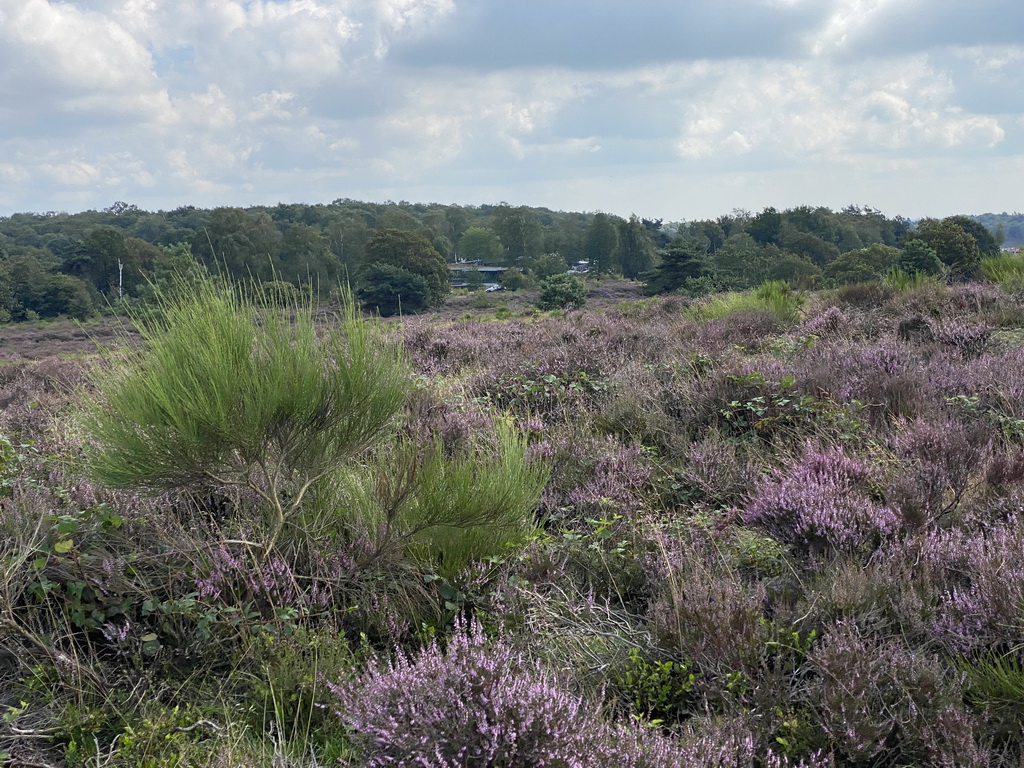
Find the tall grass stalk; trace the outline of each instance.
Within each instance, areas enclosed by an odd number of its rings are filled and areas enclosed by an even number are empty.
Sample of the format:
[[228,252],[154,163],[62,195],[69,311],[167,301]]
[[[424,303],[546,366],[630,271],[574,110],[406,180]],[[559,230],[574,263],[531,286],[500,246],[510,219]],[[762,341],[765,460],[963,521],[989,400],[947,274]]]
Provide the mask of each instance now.
[[980,262],[980,271],[989,280],[1000,285],[1005,288],[1013,288],[1024,285],[1024,256],[1012,254],[1001,254],[997,256],[983,258]]
[[800,319],[800,309],[805,298],[801,292],[794,291],[786,281],[767,281],[752,292],[741,293],[731,292],[716,296],[708,302],[696,306],[687,314],[695,320],[717,320],[736,312],[760,309],[766,309],[774,313],[780,322],[791,323]]

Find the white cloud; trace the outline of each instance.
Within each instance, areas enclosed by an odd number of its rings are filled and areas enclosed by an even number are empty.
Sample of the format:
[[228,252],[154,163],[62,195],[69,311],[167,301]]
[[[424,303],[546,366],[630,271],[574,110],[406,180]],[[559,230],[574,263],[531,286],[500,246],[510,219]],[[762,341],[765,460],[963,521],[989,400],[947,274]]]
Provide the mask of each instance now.
[[[1024,23],[1024,5],[1012,0],[748,0],[659,0],[631,5],[611,0],[550,0],[546,3],[470,0],[0,0],[0,180],[19,189],[0,198],[0,207],[53,209],[52,200],[71,200],[101,208],[115,199],[168,201],[159,205],[329,199],[362,191],[412,200],[414,190],[471,202],[514,197],[515,189],[601,209],[600,196],[672,199],[670,178],[689,191],[697,174],[730,195],[759,195],[800,182],[812,203],[860,168],[877,169],[855,176],[861,186],[956,163],[958,184],[989,158],[988,179],[1024,155],[1024,111],[1018,101],[1024,82],[1024,44],[1003,38],[990,19]],[[705,190],[686,198],[705,206],[714,197]]]
[[757,152],[764,162],[800,163],[872,149],[914,152],[991,147],[1003,140],[1005,133],[997,117],[967,113],[956,104],[956,94],[946,73],[931,67],[926,56],[920,55],[868,65],[845,65],[816,60],[792,64],[737,62],[721,65],[707,94],[690,107],[676,146],[681,157],[694,160],[724,159]]

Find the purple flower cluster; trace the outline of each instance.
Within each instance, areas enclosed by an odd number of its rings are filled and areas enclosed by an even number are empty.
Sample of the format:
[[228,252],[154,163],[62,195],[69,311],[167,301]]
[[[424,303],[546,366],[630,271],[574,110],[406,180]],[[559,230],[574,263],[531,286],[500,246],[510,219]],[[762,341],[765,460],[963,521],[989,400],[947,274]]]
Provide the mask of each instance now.
[[300,592],[292,568],[289,563],[276,555],[262,561],[248,555],[234,553],[223,543],[210,552],[209,568],[207,573],[196,579],[196,586],[199,597],[229,604],[251,601],[261,607],[300,607],[308,601],[309,595]]
[[963,527],[933,532],[921,542],[919,552],[904,555],[916,554],[924,571],[922,582],[931,603],[930,626],[935,637],[952,650],[966,653],[1002,645],[1019,644],[1024,638],[1024,628],[1020,623],[1021,608],[1024,604],[1024,566],[1020,554],[1024,549],[1024,529],[1018,519],[1012,518],[1005,523],[973,532]]
[[352,733],[352,741],[362,750],[363,765],[372,768],[387,766],[431,766],[435,768],[459,768],[470,765],[584,768],[592,763],[594,729],[598,722],[595,709],[563,690],[551,675],[503,642],[489,643],[481,626],[459,626],[444,650],[435,642],[411,659],[399,653],[391,662],[373,664],[356,680],[329,686],[339,702],[338,714]]
[[362,768],[465,768],[478,765],[493,768],[700,768],[833,768],[832,756],[819,752],[804,760],[792,760],[769,750],[760,751],[753,731],[739,723],[729,722],[690,732],[678,740],[653,729],[609,723],[600,717],[600,707],[568,692],[554,676],[503,641],[489,641],[478,623],[460,624],[443,649],[436,641],[411,658],[399,653],[390,662],[374,662],[355,679],[327,685],[338,701],[337,715],[350,731],[350,739],[360,752],[357,764]]
[[863,460],[849,456],[840,448],[817,449],[809,445],[804,454],[795,464],[764,481],[754,490],[741,516],[745,523],[763,528],[778,539],[810,553],[851,552],[874,549],[883,536],[895,533],[902,525],[900,513],[870,498],[870,487],[874,480],[872,468]]

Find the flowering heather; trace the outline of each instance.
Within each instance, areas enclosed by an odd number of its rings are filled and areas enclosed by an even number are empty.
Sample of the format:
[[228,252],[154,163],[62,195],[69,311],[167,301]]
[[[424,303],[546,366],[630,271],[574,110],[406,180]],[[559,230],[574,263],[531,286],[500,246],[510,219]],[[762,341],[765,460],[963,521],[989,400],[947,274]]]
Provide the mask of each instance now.
[[852,329],[852,323],[844,310],[836,306],[829,306],[821,312],[813,315],[805,320],[798,329],[797,334],[801,336],[813,335],[826,340],[845,337]]
[[882,641],[864,636],[853,624],[841,623],[831,629],[829,634],[808,656],[809,665],[815,674],[810,678],[806,698],[816,712],[818,724],[843,765],[984,765],[984,756],[974,743],[972,718],[964,711],[958,682],[936,657],[914,652],[899,640]]
[[458,768],[473,765],[513,768],[524,766],[571,768],[593,766],[593,740],[598,723],[596,710],[562,689],[551,675],[501,641],[490,643],[478,623],[467,627],[460,625],[443,650],[436,641],[410,659],[399,653],[391,662],[372,664],[357,680],[329,685],[339,703],[338,715],[352,733],[352,742],[361,749],[365,768],[389,766],[430,766],[434,768]]
[[897,532],[901,526],[901,517],[896,511],[873,500],[870,495],[874,474],[870,466],[862,460],[849,456],[840,448],[819,449],[808,445],[803,456],[794,464],[761,483],[753,492],[741,516],[745,523],[761,527],[780,540],[791,544],[801,551],[816,553],[869,551],[875,548],[883,536]]
[[653,466],[637,445],[626,445],[612,437],[598,438],[582,438],[573,434],[533,444],[528,455],[546,458],[553,463],[551,479],[541,498],[540,511],[548,516],[580,518],[622,513],[628,516],[645,509]]
[[975,357],[983,353],[988,345],[992,332],[992,327],[960,318],[935,321],[931,326],[932,334],[934,340],[958,350],[964,357]]
[[716,431],[712,431],[702,440],[690,443],[684,452],[685,464],[677,471],[674,488],[677,502],[700,502],[710,504],[736,504],[755,484],[761,473],[760,468],[744,460],[735,441],[723,437]]
[[436,440],[440,440],[447,455],[454,455],[469,447],[474,436],[490,434],[493,430],[493,417],[465,403],[456,404],[432,400],[427,395],[417,398],[411,398],[409,422],[405,429],[418,443],[429,444]]
[[494,768],[696,768],[833,768],[831,757],[819,752],[805,760],[791,760],[770,750],[760,751],[752,730],[734,722],[690,732],[678,740],[653,729],[607,723],[600,718],[599,708],[566,691],[552,675],[502,641],[488,641],[479,625],[459,626],[444,650],[435,642],[411,658],[399,654],[390,662],[374,663],[354,680],[327,685],[338,701],[337,715],[350,730],[352,743],[362,752],[356,765],[367,768],[397,767],[462,768],[479,765]]
[[979,482],[985,471],[990,454],[990,438],[988,432],[979,425],[968,425],[948,418],[940,422],[916,420],[902,424],[890,439],[890,447],[901,463],[891,483],[888,496],[898,504],[908,521],[926,525],[957,509],[967,493],[972,482]]
[[296,578],[289,563],[277,556],[271,557],[262,562],[255,562],[246,554],[234,554],[224,543],[210,552],[209,571],[196,580],[197,593],[202,598],[229,604],[251,600],[264,609],[273,609],[279,607],[301,607],[309,597],[298,590]]
[[1024,528],[1017,518],[1010,518],[1006,523],[973,531],[963,527],[933,532],[922,541],[918,550],[906,553],[905,557],[917,557],[923,569],[922,587],[931,602],[930,625],[935,637],[951,650],[968,653],[1004,645],[1018,645],[1024,638],[1024,631],[1020,619],[1024,601],[1024,562],[1020,559],[1024,546]]

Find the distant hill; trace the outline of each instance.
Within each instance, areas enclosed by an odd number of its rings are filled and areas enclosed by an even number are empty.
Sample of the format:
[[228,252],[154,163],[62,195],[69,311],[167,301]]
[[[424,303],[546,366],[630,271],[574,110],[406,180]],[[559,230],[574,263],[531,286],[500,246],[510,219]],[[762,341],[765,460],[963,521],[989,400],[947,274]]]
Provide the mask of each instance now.
[[1003,236],[1002,247],[1019,247],[1024,246],[1024,213],[1008,213],[1004,212],[999,214],[987,213],[971,217],[982,224],[999,239],[1000,229]]

